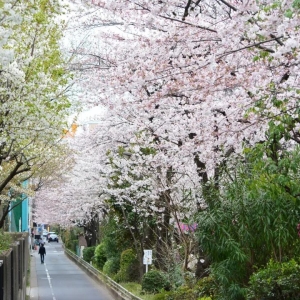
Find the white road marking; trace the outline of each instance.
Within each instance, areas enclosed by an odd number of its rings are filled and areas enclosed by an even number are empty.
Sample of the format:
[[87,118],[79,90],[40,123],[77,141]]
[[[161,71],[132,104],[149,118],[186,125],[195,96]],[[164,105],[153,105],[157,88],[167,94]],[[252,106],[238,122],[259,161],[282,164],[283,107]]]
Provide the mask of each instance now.
[[54,300],[56,300],[56,297],[55,297],[51,281],[51,279],[50,275],[46,266],[46,265],[45,263],[45,268],[47,276],[47,277],[49,284],[50,288],[53,299]]

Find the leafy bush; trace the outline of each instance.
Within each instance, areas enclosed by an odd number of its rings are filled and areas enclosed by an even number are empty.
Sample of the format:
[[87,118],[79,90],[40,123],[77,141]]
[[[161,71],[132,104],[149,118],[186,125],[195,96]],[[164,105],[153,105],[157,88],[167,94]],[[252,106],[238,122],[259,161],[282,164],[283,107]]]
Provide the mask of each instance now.
[[61,238],[62,242],[66,245],[64,246],[68,248],[67,245],[67,243],[70,238],[70,231],[68,230],[62,230],[61,234]]
[[166,297],[166,300],[183,300],[181,299],[188,300],[197,300],[198,298],[197,292],[191,288],[187,286],[181,286],[183,287],[179,287],[176,291],[174,291],[171,293]]
[[149,293],[157,293],[161,290],[163,289],[168,290],[170,289],[170,285],[166,275],[163,273],[157,270],[152,270],[147,273],[144,274],[142,281],[142,290]]
[[66,240],[65,247],[75,253],[76,253],[76,248],[78,245],[78,240],[68,240],[67,242]]
[[12,241],[11,238],[11,236],[7,233],[4,232],[0,230],[0,252],[4,250],[8,250]]
[[93,259],[96,247],[94,246],[90,247],[87,247],[83,249],[83,258],[86,262],[90,263]]
[[123,225],[118,222],[117,222],[113,217],[108,220],[103,221],[103,222],[101,226],[101,231],[100,231],[103,236],[101,238],[101,244],[103,244],[107,258],[108,259],[119,257],[121,256],[122,251],[123,251],[131,247],[132,244],[127,232],[128,231]]
[[162,290],[161,292],[155,295],[154,294],[153,300],[166,300],[169,298],[167,297],[173,293],[169,291]]
[[173,292],[167,291],[162,291],[161,293],[157,294],[153,297],[153,300],[212,300],[212,298],[210,297],[204,297],[200,298],[195,295],[188,289],[187,290],[183,289],[179,291],[171,291]]
[[[214,189],[213,185],[207,188],[207,209],[199,214],[197,223],[201,224],[196,233],[200,244],[204,253],[209,253],[210,261],[210,272],[218,284],[218,294],[222,299],[235,300],[244,299],[247,292],[244,285],[249,281],[253,266],[266,266],[271,257],[285,257],[289,259],[296,257],[299,252],[299,247],[294,246],[296,238],[296,225],[299,221],[299,206],[293,195],[296,195],[294,191],[300,188],[295,186],[296,182],[292,174],[299,173],[299,168],[295,170],[295,162],[300,160],[299,148],[292,152],[287,152],[280,154],[280,162],[271,159],[271,155],[263,153],[267,149],[271,149],[271,145],[274,141],[273,137],[280,133],[272,131],[265,134],[271,139],[264,145],[257,144],[254,149],[246,149],[247,164],[236,162],[234,179],[228,184],[224,184],[224,189]],[[288,192],[286,187],[292,187],[293,193]]]
[[184,272],[183,272],[181,264],[174,264],[170,266],[166,272],[168,277],[168,279],[172,287],[172,289],[175,289],[181,286],[185,283]]
[[132,249],[128,249],[124,251],[123,251],[121,255],[120,264],[120,269],[115,279],[116,281],[121,282],[126,282],[135,281],[139,279],[139,269],[138,271],[139,263],[135,253]]
[[103,267],[103,271],[106,275],[111,276],[117,273],[120,267],[120,262],[118,258],[109,258],[105,263]]
[[199,299],[210,299],[210,297],[212,297],[216,294],[216,290],[217,290],[216,284],[212,277],[208,276],[210,277],[205,277],[199,280],[198,281],[194,287],[197,291],[198,296],[201,297],[203,297]]
[[107,260],[107,257],[105,251],[104,244],[101,243],[96,247],[94,255],[94,261],[97,267],[101,270],[103,270],[103,267]]
[[61,230],[61,238],[66,248],[70,250],[75,253],[76,253],[76,248],[78,245],[78,234],[83,230],[76,228],[71,228],[69,229]]
[[274,262],[272,259],[268,264],[266,268],[262,269],[255,273],[250,277],[250,282],[248,290],[248,299],[264,299],[268,300],[283,299],[300,299],[300,265],[294,260],[284,263]]
[[173,291],[165,292],[167,291],[162,291],[154,297],[154,300],[206,300],[210,300],[214,297],[215,291],[215,284],[212,278],[210,277],[205,277],[200,280],[195,284],[193,286],[189,283],[186,285],[184,285]]

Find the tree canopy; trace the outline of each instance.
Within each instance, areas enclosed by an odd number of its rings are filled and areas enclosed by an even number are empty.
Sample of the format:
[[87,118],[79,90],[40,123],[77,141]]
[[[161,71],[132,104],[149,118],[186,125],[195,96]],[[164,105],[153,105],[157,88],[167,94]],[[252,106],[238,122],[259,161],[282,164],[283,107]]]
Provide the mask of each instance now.
[[69,83],[70,76],[66,69],[66,62],[60,50],[59,40],[62,36],[63,22],[59,21],[58,17],[63,11],[58,1],[47,1],[43,0],[31,1],[0,1],[1,18],[0,23],[1,38],[0,49],[1,58],[0,65],[0,158],[0,203],[4,209],[4,214],[1,220],[1,226],[9,208],[9,202],[14,199],[19,190],[22,182],[43,170],[49,161],[56,158],[63,151],[59,142],[62,137],[63,129],[67,127],[67,117],[70,113],[71,104],[66,94]]
[[[95,0],[73,3],[73,14],[68,26],[72,33],[68,38],[72,60],[69,67],[81,76],[76,88],[84,104],[89,107],[103,106],[103,115],[79,138],[73,138],[76,157],[73,172],[60,188],[63,193],[48,192],[49,205],[55,199],[60,199],[64,205],[64,217],[80,224],[102,214],[126,228],[134,241],[139,243],[139,254],[146,246],[154,248],[156,256],[171,253],[174,264],[178,253],[187,269],[189,253],[196,253],[199,263],[200,258],[210,262],[210,267],[202,274],[217,276],[223,293],[236,292],[236,299],[244,293],[243,289],[255,268],[265,266],[271,258],[280,262],[297,254],[287,247],[298,240],[293,231],[297,226],[299,195],[298,183],[299,105],[299,1],[210,1]],[[195,230],[182,231],[180,224],[195,224],[196,221],[199,244],[195,242]],[[263,229],[258,237],[254,232]],[[178,244],[185,250],[180,252]]]

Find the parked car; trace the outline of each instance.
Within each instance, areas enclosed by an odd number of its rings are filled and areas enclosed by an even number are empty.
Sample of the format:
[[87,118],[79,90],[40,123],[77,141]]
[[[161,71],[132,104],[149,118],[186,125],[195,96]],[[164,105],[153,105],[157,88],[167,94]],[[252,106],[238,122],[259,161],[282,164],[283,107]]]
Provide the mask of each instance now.
[[50,232],[52,231],[48,232],[46,239],[48,240],[50,235],[53,234],[57,234],[54,232]]
[[54,241],[58,242],[58,235],[56,234],[50,234],[48,237],[48,242]]

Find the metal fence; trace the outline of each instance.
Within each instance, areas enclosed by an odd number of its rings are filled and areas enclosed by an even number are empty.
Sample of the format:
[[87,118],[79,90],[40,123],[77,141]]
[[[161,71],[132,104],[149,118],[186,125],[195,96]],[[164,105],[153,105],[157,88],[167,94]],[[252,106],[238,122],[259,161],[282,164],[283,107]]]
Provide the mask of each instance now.
[[69,250],[65,248],[65,253],[71,258],[79,265],[85,269],[109,288],[116,294],[119,296],[119,299],[128,300],[142,300],[142,299],[134,295],[127,290],[123,287],[114,281],[109,277],[95,268],[90,264],[85,261],[81,258]]
[[26,291],[27,273],[29,261],[29,252],[28,233],[12,233],[12,238],[14,242],[11,245],[10,249],[6,251],[2,251],[0,254],[0,300],[25,300],[26,296]]

